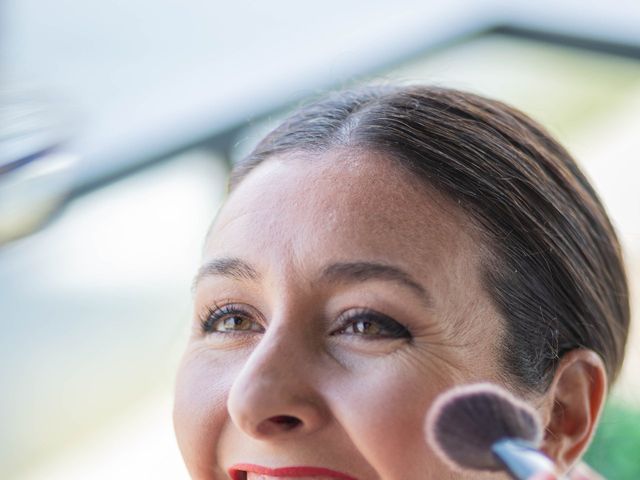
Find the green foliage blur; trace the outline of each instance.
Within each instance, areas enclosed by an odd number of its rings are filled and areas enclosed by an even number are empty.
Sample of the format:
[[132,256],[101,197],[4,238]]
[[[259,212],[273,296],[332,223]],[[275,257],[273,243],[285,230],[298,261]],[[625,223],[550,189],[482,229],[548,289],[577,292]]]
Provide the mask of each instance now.
[[600,425],[592,444],[585,456],[585,462],[609,480],[640,480],[640,411],[613,400],[609,402],[605,408]]

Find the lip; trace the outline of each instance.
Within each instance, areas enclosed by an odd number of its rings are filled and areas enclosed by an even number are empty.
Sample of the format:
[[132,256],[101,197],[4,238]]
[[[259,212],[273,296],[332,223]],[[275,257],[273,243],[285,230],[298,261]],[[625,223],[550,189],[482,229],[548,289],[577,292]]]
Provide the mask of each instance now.
[[344,473],[322,467],[302,466],[292,466],[276,468],[271,468],[253,464],[237,464],[230,467],[228,471],[233,480],[244,480],[241,472],[249,472],[276,477],[299,477],[322,476],[334,478],[338,480],[357,480],[357,479]]

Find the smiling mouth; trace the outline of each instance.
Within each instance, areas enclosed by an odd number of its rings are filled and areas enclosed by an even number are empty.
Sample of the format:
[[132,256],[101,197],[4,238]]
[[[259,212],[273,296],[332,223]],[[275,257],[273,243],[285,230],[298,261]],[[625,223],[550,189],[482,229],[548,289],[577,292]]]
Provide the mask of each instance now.
[[340,472],[321,467],[298,466],[292,467],[272,468],[249,464],[243,464],[241,465],[235,465],[229,469],[229,474],[233,480],[357,480],[355,478]]

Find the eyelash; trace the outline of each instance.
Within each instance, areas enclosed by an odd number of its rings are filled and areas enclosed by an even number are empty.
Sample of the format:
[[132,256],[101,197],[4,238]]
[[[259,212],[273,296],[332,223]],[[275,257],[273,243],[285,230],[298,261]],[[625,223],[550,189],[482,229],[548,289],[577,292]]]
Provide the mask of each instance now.
[[[362,308],[349,311],[347,315],[342,321],[342,326],[336,331],[331,334],[333,335],[343,333],[350,327],[354,326],[358,321],[365,321],[378,326],[387,333],[375,336],[378,338],[412,338],[409,330],[401,324],[387,316],[367,309]],[[363,334],[351,333],[347,335],[352,335],[367,336]]]
[[[374,337],[371,339],[390,338],[411,338],[412,336],[408,329],[396,321],[387,316],[367,309],[362,308],[349,311],[341,321],[342,326],[330,334],[332,335],[343,334],[364,337]],[[228,304],[220,306],[215,304],[211,307],[208,307],[200,319],[201,329],[204,334],[211,334],[215,333],[224,334],[236,334],[248,331],[244,330],[219,331],[214,329],[216,323],[228,316],[241,316],[247,319],[251,320],[251,313],[239,305],[233,304]],[[377,326],[386,333],[375,335],[370,335],[355,333],[346,333],[346,330],[356,325],[358,321],[364,321]],[[260,330],[249,330],[252,332],[256,332],[260,333]],[[261,326],[261,332],[264,332],[264,327]]]
[[233,304],[228,304],[220,306],[216,304],[209,306],[201,317],[200,322],[202,332],[206,334],[215,333],[222,333],[226,334],[233,333],[239,333],[241,330],[227,332],[214,330],[215,324],[228,316],[241,316],[250,319],[251,313],[239,305]]

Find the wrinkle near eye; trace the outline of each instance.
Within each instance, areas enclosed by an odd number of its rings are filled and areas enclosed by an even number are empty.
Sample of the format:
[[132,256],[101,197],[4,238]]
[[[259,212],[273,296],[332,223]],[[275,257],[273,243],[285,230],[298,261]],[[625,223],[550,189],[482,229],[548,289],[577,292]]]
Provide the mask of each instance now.
[[425,379],[437,379],[444,382],[453,379],[466,377],[468,372],[465,363],[456,359],[442,351],[442,348],[436,348],[432,345],[415,342],[411,348],[398,351],[396,357],[401,369],[407,371],[412,371],[417,370],[423,373]]

